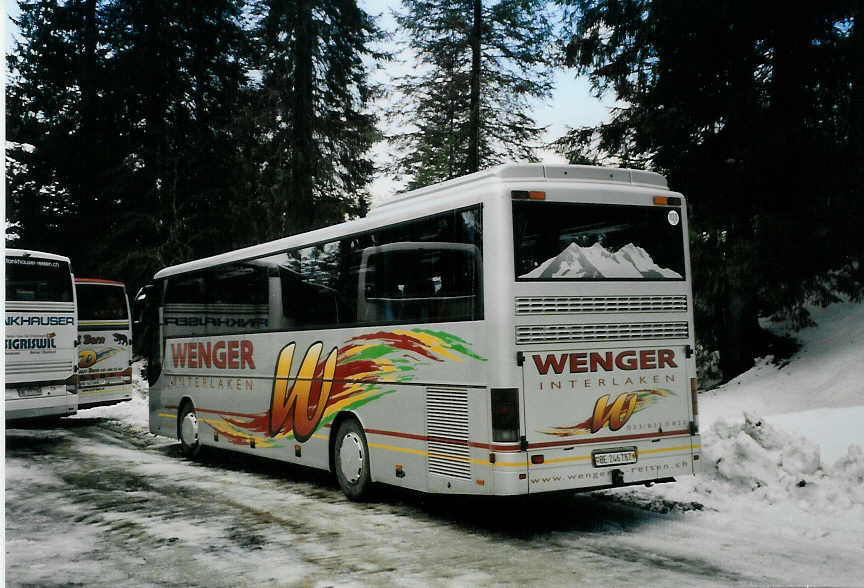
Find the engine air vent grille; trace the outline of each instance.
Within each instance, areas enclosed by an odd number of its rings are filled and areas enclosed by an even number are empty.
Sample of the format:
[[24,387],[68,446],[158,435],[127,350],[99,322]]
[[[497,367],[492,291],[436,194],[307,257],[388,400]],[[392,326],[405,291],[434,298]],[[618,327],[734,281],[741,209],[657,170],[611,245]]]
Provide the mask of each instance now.
[[571,325],[516,326],[516,344],[558,343],[590,341],[607,341],[637,339],[679,339],[688,337],[688,328],[686,320],[679,322],[643,323],[626,323]]
[[471,469],[469,439],[468,404],[468,390],[452,388],[427,388],[426,399],[428,469],[430,473],[465,479],[471,479]]
[[687,300],[685,295],[679,295],[653,296],[602,296],[580,297],[516,297],[515,302],[516,315],[545,314],[609,313],[616,312],[679,312],[687,310]]
[[35,374],[50,374],[58,372],[68,372],[71,376],[73,369],[73,365],[71,359],[67,360],[41,361],[37,364],[27,362],[13,363],[7,357],[5,369],[7,375],[15,375],[32,373]]

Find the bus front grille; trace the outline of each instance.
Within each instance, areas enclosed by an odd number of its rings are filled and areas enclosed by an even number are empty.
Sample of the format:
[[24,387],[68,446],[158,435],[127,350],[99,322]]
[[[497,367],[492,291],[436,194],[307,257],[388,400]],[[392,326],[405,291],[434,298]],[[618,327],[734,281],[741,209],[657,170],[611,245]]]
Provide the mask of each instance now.
[[525,326],[516,326],[516,344],[562,343],[573,342],[660,339],[685,339],[689,335],[687,321],[678,322],[632,323]]
[[668,312],[683,312],[687,310],[687,297],[682,295],[647,296],[593,296],[571,297],[516,297],[515,302],[516,315],[545,314],[611,313]]
[[471,479],[471,469],[469,439],[468,406],[468,390],[460,388],[426,388],[426,404],[428,469],[429,473],[466,479]]

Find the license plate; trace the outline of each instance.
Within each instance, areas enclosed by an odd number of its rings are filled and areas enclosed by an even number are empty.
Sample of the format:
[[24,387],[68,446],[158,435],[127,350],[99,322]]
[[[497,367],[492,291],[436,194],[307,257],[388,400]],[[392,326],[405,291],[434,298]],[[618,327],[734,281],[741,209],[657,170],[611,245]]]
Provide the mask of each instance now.
[[593,462],[595,467],[602,467],[632,464],[637,462],[637,451],[635,447],[633,448],[626,448],[611,450],[604,450],[596,451],[592,453]]
[[42,391],[41,387],[23,387],[18,390],[19,397],[31,397],[42,396]]

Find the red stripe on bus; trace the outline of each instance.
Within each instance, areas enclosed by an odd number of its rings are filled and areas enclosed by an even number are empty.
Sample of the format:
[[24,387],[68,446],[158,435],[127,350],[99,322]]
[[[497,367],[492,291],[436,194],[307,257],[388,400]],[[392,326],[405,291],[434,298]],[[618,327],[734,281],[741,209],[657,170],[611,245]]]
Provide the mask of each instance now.
[[689,435],[690,431],[686,429],[681,430],[647,433],[642,434],[595,438],[587,439],[562,441],[542,443],[532,443],[528,445],[528,449],[533,449],[571,445],[579,445],[583,444],[613,442],[649,438],[659,437]]
[[[222,415],[229,416],[249,418],[253,418],[257,415],[251,414],[226,411],[222,411],[213,409],[208,409],[197,407],[194,408],[198,412]],[[177,405],[165,405],[163,409],[170,410],[175,410],[179,408]]]
[[[365,433],[425,442],[429,441],[461,445],[498,452],[510,452],[517,453],[521,451],[518,443],[503,445],[475,442],[439,437],[431,437],[409,433],[366,428]],[[542,443],[533,443],[528,445],[528,449],[535,449],[594,443],[600,443],[661,437],[689,435],[689,430],[684,429],[672,431],[647,433],[632,435],[561,441]],[[230,416],[251,418],[256,415],[210,409],[195,408],[199,412]],[[176,405],[165,405],[165,409],[178,409]],[[332,423],[326,423],[324,428],[332,428]]]
[[488,443],[473,442],[469,441],[439,437],[431,437],[408,433],[375,429],[363,429],[367,433],[385,436],[423,441],[429,441],[453,444],[454,445],[466,445],[471,447],[497,451],[510,451],[519,452],[519,444],[505,445],[492,445]]

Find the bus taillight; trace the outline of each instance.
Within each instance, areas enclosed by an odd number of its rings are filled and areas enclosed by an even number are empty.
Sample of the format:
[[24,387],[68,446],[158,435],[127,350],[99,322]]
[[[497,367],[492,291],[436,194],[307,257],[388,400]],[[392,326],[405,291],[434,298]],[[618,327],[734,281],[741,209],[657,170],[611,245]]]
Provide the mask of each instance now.
[[699,431],[698,404],[698,400],[697,396],[698,392],[698,383],[697,378],[690,378],[691,399],[693,420],[691,422],[691,434],[695,434]]
[[698,383],[697,378],[690,378],[690,383],[692,403],[692,409],[694,417],[698,415],[698,401],[697,397],[698,389]]
[[491,409],[493,436],[493,441],[500,442],[513,442],[519,439],[518,388],[492,388],[491,393]]

